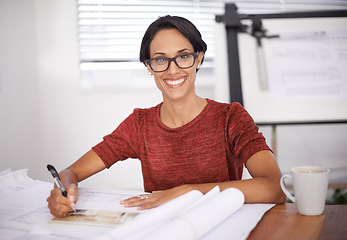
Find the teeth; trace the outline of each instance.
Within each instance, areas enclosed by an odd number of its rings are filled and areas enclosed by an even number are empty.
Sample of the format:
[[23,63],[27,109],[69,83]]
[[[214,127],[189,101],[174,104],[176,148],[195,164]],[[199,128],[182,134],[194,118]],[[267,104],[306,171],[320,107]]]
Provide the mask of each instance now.
[[171,85],[177,85],[183,82],[184,80],[184,78],[177,80],[174,81],[168,80],[166,82]]

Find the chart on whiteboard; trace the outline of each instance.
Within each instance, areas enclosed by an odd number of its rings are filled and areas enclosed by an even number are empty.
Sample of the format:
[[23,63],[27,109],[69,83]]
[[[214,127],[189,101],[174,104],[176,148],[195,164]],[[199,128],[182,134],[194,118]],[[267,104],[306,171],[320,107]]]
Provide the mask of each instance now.
[[295,31],[276,32],[280,38],[264,39],[263,44],[268,85],[268,94],[267,100],[270,102],[298,102],[329,101],[343,101],[347,100],[347,28],[343,29],[331,29],[327,30],[321,29],[310,29]]

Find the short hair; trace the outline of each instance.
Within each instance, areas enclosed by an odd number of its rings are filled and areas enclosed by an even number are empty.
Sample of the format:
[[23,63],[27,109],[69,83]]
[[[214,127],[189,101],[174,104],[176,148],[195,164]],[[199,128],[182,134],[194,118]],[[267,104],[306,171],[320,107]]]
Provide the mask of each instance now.
[[[150,59],[150,45],[156,33],[161,30],[166,29],[176,29],[182,33],[190,42],[194,48],[194,52],[199,52],[201,51],[206,52],[207,48],[207,44],[202,40],[201,34],[194,24],[187,19],[182,17],[166,15],[159,18],[152,23],[147,29],[142,40],[140,51],[140,55],[139,58],[141,62],[145,63],[146,60]],[[203,62],[203,58],[202,60],[201,64]]]

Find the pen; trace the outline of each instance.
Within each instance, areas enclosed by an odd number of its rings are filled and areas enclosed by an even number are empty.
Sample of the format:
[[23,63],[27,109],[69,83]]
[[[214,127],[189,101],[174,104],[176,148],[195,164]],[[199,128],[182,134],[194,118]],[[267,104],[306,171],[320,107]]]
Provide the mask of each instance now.
[[[61,183],[60,178],[58,173],[53,165],[48,164],[47,167],[47,168],[51,173],[57,186],[59,187],[61,191],[63,196],[66,197],[67,197],[67,192]],[[74,208],[72,208],[75,213],[76,211],[76,209]]]

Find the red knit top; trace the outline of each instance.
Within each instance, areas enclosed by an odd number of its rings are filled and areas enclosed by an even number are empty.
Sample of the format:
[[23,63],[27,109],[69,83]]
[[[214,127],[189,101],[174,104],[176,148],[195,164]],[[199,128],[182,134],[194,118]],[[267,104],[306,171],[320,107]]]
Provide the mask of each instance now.
[[270,150],[262,134],[258,132],[258,128],[251,117],[239,103],[226,104],[207,99],[208,104],[198,116],[190,122],[178,128],[169,128],[160,121],[159,111],[162,103],[149,109],[137,109],[127,118],[110,134],[104,137],[103,141],[92,148],[102,160],[108,168],[119,160],[124,160],[128,158],[138,158],[141,162],[145,191],[163,190],[186,184],[193,184],[219,182],[241,179],[243,166],[252,155],[261,150]]

